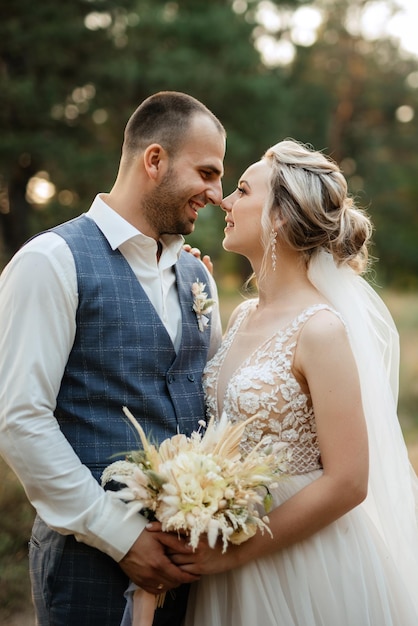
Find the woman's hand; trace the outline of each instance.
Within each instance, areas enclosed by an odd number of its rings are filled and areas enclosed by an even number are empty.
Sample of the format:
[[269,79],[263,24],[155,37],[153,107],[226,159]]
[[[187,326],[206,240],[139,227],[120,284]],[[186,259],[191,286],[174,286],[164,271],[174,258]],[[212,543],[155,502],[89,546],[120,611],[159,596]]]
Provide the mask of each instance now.
[[184,244],[183,248],[185,251],[190,253],[197,258],[202,261],[211,275],[213,275],[213,264],[209,255],[204,255],[202,259],[201,256],[201,252],[199,248],[193,247],[193,248],[188,244]]
[[[204,574],[214,574],[226,571],[239,565],[238,558],[239,554],[242,550],[242,546],[236,546],[229,544],[226,553],[222,551],[223,547],[221,538],[219,538],[216,544],[213,548],[209,546],[206,536],[207,535],[203,534],[195,551],[187,543],[187,536],[179,532],[178,538],[180,539],[178,547],[176,545],[166,546],[165,552],[170,561],[175,565],[185,574],[192,575],[199,577]],[[161,524],[156,521],[146,526],[146,530],[152,533],[157,533],[161,532]]]

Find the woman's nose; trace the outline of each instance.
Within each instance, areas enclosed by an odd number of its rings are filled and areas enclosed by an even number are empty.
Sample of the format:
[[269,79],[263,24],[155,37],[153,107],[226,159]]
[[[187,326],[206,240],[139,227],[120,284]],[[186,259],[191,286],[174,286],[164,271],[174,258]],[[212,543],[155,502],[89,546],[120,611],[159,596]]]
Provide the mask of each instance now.
[[222,200],[220,204],[221,209],[227,212],[228,211],[230,211],[232,207],[231,198],[232,194],[231,194],[222,199]]

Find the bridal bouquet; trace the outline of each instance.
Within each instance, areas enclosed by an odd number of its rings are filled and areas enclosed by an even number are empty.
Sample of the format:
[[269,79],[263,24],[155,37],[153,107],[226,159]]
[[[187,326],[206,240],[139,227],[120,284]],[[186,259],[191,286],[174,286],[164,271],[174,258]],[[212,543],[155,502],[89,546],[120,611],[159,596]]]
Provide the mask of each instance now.
[[224,552],[229,542],[237,545],[253,536],[258,529],[269,531],[267,517],[259,517],[260,504],[268,514],[271,504],[270,487],[286,469],[288,455],[285,445],[270,445],[266,437],[248,454],[243,457],[239,447],[244,429],[257,415],[237,424],[231,424],[223,414],[218,423],[211,419],[205,432],[196,431],[189,437],[180,434],[165,440],[158,446],[151,444],[140,425],[125,406],[124,413],[136,428],[142,444],[142,449],[130,453],[124,461],[116,461],[105,469],[102,476],[102,485],[114,480],[126,486],[114,494],[127,503],[128,514],[139,512],[150,518],[161,522],[163,531],[181,531],[187,535],[191,546],[196,550],[201,534],[206,533],[210,547],[214,546],[219,535],[222,539]]
[[[197,548],[200,536],[205,533],[210,547],[214,547],[218,537],[222,538],[222,548],[225,553],[228,543],[239,544],[253,536],[257,530],[270,532],[267,516],[260,517],[259,511],[264,507],[265,513],[269,512],[272,498],[269,489],[285,471],[289,459],[285,444],[272,444],[265,438],[248,454],[242,455],[239,446],[245,427],[258,416],[236,424],[231,424],[223,414],[217,424],[212,417],[203,435],[200,428],[188,437],[179,434],[165,440],[157,447],[149,441],[140,425],[125,406],[123,410],[138,432],[143,448],[129,453],[124,461],[115,461],[105,469],[102,476],[102,486],[113,480],[121,483],[122,489],[111,493],[126,502],[129,515],[139,512],[150,519],[160,521],[163,531],[173,531],[185,533],[193,549]],[[128,595],[128,612],[133,614],[132,625],[147,626],[152,625],[155,608],[164,604],[165,592],[156,597],[137,587],[130,600]],[[201,428],[207,425],[203,422],[199,422]]]

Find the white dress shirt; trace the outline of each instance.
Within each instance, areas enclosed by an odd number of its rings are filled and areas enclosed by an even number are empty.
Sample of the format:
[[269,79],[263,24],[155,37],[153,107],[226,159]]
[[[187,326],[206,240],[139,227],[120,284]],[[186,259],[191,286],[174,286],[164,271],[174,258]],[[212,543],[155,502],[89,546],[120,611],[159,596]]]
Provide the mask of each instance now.
[[[147,523],[139,514],[125,519],[126,506],[103,490],[80,460],[62,433],[53,414],[62,377],[74,340],[76,328],[75,320],[78,301],[76,270],[72,254],[64,239],[53,233],[45,233],[28,242],[15,256],[5,269],[0,280],[0,451],[24,485],[28,498],[41,517],[50,527],[64,534],[74,534],[76,538],[108,554],[117,561],[125,555]],[[182,249],[183,238],[174,234],[161,237],[162,253],[157,263],[157,241],[142,234],[97,196],[86,215],[95,221],[113,249],[118,248],[127,260],[167,329],[177,351],[181,340],[181,313],[175,281],[174,265]],[[211,337],[210,356],[216,351],[221,339],[221,326],[218,308],[212,314],[213,326]],[[208,279],[216,299],[216,286],[208,272]]]

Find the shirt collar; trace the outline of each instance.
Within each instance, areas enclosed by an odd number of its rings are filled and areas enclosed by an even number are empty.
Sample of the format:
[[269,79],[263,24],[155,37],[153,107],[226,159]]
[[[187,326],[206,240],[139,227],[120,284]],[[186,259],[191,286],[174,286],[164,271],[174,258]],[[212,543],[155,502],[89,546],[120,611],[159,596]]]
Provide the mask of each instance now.
[[[152,246],[156,248],[156,241],[152,238],[145,235],[114,210],[97,194],[87,214],[86,215],[95,222],[108,241],[113,251],[132,239],[136,243],[148,248]],[[178,235],[164,234],[160,239],[163,245],[163,255],[166,248],[178,258],[182,250],[184,242],[183,236]]]

